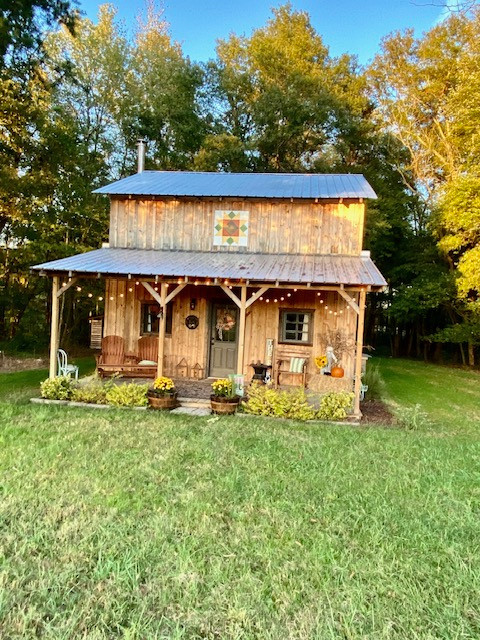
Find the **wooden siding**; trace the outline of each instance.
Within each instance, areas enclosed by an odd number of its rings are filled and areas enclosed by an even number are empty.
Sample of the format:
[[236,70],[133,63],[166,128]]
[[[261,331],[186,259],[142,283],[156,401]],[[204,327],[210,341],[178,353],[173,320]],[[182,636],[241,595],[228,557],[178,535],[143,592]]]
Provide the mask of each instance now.
[[[281,351],[283,345],[278,345],[280,309],[285,308],[314,310],[313,325],[313,346],[295,347],[309,357],[308,373],[310,388],[322,390],[330,379],[319,375],[313,360],[315,356],[325,354],[327,330],[342,329],[347,337],[353,342],[355,338],[357,315],[337,293],[322,291],[320,298],[315,291],[299,290],[295,292],[290,288],[291,297],[287,297],[287,291],[272,288],[264,296],[264,301],[258,300],[248,309],[246,321],[244,372],[248,381],[253,373],[250,363],[265,360],[266,340],[272,338],[275,342],[275,349]],[[198,364],[208,376],[209,315],[210,305],[216,299],[231,303],[218,287],[192,286],[186,287],[173,301],[172,334],[165,339],[165,375],[179,376],[178,364],[184,359],[190,375],[194,366]],[[152,297],[141,284],[137,285],[132,280],[108,279],[106,283],[104,335],[119,335],[124,337],[126,352],[136,353],[141,328],[141,303],[152,301]],[[354,369],[354,352],[341,359],[345,372],[345,379],[335,384],[335,388],[351,387]],[[193,313],[199,317],[199,327],[193,331],[186,328],[184,318]],[[190,311],[190,298],[196,298],[196,310]],[[281,379],[287,384],[294,381],[285,376]],[[255,290],[249,288],[249,296]]]
[[[164,199],[140,198],[122,199],[114,198],[111,202],[110,237],[109,241],[110,247],[172,250],[177,249],[185,250],[307,254],[331,254],[358,255],[362,249],[364,216],[364,204],[359,201],[335,202],[276,201],[199,199]],[[221,209],[248,210],[250,214],[248,247],[213,247],[214,212]]]

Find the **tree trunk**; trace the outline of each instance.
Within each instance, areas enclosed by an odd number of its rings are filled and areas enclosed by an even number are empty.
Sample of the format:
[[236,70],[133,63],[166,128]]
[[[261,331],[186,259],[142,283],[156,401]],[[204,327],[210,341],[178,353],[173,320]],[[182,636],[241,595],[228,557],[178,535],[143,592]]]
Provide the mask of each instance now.
[[468,363],[471,368],[475,365],[475,359],[474,346],[472,342],[468,342]]
[[461,356],[462,361],[462,365],[466,365],[465,351],[464,350],[463,343],[460,343],[459,345]]

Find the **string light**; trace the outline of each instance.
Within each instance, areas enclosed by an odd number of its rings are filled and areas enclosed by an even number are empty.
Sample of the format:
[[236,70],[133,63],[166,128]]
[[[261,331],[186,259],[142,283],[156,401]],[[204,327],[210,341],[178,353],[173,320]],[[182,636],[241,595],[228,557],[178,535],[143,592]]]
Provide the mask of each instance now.
[[103,297],[101,295],[98,299],[99,301],[103,301]]
[[130,287],[128,290],[130,292],[134,291],[132,290],[134,289]]
[[66,282],[63,282],[62,285],[62,287],[65,287],[66,286]]
[[320,304],[324,304],[324,300],[322,299],[320,299]]
[[276,299],[274,299],[274,302],[276,303],[279,301]]
[[139,285],[139,281],[136,281],[135,284],[137,287]]
[[264,299],[262,295],[259,299],[260,301],[264,301],[262,300]]
[[284,297],[281,297],[280,300],[283,301],[284,301]]
[[78,291],[76,292],[79,292],[83,289],[81,287],[77,286],[76,290]]
[[287,297],[291,297],[291,293],[289,293],[291,292],[287,293]]
[[93,294],[92,293],[88,293],[88,297],[91,298],[93,297]]
[[268,303],[271,301],[267,298],[266,301]]
[[122,294],[121,292],[120,297],[123,298],[124,296],[123,292]]
[[111,300],[109,301],[111,301],[115,300],[114,299],[113,295],[112,297],[111,295],[109,299]]

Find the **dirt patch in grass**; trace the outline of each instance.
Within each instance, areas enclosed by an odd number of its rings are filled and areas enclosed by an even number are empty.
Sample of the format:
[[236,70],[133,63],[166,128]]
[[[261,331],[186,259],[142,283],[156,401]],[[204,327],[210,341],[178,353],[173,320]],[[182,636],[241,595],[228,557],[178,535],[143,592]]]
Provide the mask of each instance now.
[[396,421],[394,416],[387,405],[380,400],[372,400],[363,402],[361,406],[362,416],[361,424],[369,424],[394,425]]
[[47,366],[48,360],[45,358],[18,358],[2,355],[4,356],[0,356],[0,373],[7,373],[30,370],[43,368]]

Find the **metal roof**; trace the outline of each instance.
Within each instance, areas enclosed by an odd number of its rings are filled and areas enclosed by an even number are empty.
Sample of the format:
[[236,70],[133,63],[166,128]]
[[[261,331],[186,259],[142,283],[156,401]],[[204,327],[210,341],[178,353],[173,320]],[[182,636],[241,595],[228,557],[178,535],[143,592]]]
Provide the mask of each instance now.
[[117,248],[104,248],[37,265],[33,269],[51,273],[100,274],[105,276],[112,275],[153,276],[202,278],[241,279],[256,282],[305,283],[332,285],[370,285],[374,287],[383,287],[387,283],[369,256],[269,254],[227,252],[169,251]]
[[94,193],[116,195],[147,195],[189,197],[227,197],[325,199],[352,198],[377,198],[375,192],[362,174],[297,174],[275,173],[225,173],[203,172],[149,171],[143,171],[95,190]]

